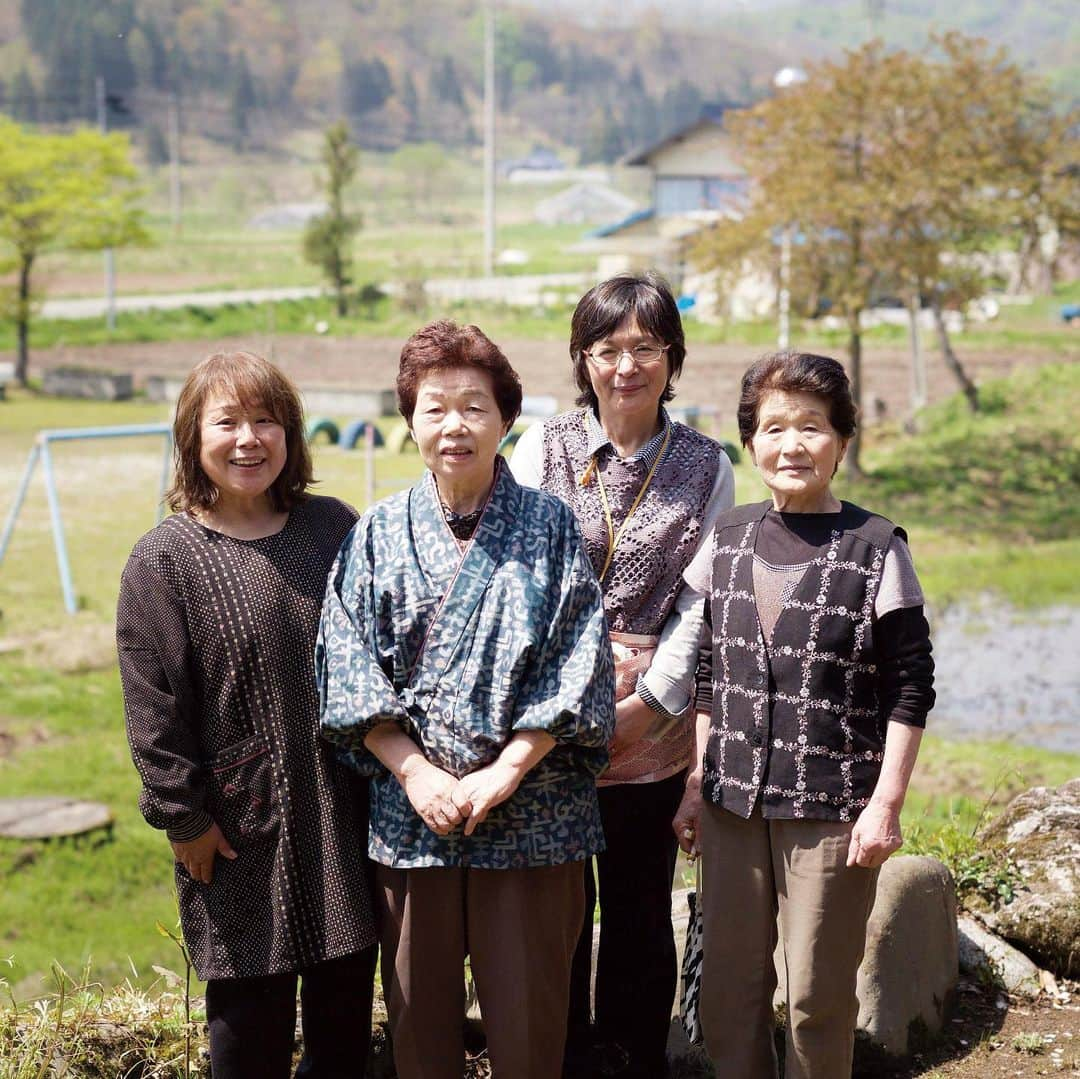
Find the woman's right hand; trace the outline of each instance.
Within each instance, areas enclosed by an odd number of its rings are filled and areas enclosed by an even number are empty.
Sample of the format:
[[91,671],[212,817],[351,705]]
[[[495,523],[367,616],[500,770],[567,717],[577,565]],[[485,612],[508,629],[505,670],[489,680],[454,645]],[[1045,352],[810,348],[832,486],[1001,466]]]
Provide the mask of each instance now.
[[696,858],[700,852],[698,841],[699,820],[703,802],[701,792],[702,775],[698,772],[688,775],[684,794],[672,822],[672,827],[681,849],[692,859]]
[[441,836],[447,834],[459,825],[468,811],[468,806],[464,811],[454,803],[453,794],[458,784],[458,779],[418,755],[403,769],[400,782],[413,808],[431,830]]
[[170,841],[176,862],[183,865],[193,880],[207,884],[211,883],[216,855],[220,854],[230,860],[235,859],[237,855],[216,823],[212,823],[209,829],[196,839],[188,841]]

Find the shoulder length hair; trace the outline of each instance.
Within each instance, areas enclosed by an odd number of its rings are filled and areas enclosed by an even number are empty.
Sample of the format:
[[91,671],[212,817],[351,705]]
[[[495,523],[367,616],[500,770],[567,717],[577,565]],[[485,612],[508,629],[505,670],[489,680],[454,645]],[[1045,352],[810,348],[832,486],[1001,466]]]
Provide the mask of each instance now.
[[576,403],[597,410],[598,402],[589,373],[586,352],[598,341],[613,333],[632,315],[640,329],[667,347],[668,379],[659,401],[664,404],[675,396],[674,383],[681,373],[686,353],[684,330],[676,300],[664,279],[652,270],[639,274],[619,274],[596,285],[579,300],[572,317],[569,348],[574,379],[579,392]]
[[284,467],[267,492],[276,511],[286,511],[307,497],[307,491],[313,482],[312,465],[304,430],[303,406],[297,388],[278,368],[259,355],[245,351],[216,352],[197,364],[188,375],[178,397],[173,424],[174,454],[174,482],[165,497],[168,507],[175,512],[210,508],[216,501],[219,493],[201,466],[201,423],[207,401],[213,395],[224,395],[245,408],[264,407],[284,429],[286,440],[286,459]]

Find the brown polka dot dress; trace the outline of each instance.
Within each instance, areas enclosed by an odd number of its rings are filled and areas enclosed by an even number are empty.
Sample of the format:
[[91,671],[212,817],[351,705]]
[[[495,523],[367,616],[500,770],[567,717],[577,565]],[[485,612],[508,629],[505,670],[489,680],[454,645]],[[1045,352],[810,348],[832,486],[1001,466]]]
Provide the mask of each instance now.
[[293,508],[282,531],[258,540],[239,540],[205,528],[185,513],[168,518],[138,541],[124,570],[118,604],[117,635],[129,746],[143,782],[139,805],[147,821],[176,841],[197,838],[215,820],[238,855],[234,861],[217,857],[211,885],[194,881],[180,864],[175,869],[183,932],[200,979],[247,977],[294,971],[369,947],[375,940],[366,860],[368,783],[336,760],[334,749],[319,738],[313,651],[328,569],[357,515],[335,498],[312,497]]

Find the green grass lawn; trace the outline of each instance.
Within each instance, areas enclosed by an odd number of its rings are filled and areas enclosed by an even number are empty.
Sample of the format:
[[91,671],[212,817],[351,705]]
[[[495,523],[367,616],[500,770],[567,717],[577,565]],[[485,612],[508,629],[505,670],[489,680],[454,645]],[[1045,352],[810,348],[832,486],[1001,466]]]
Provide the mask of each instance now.
[[[0,787],[6,795],[60,793],[104,801],[117,817],[112,841],[44,844],[0,840],[0,958],[15,957],[11,971],[1,971],[21,998],[40,991],[53,959],[75,972],[91,959],[96,976],[108,985],[129,976],[146,985],[153,979],[152,964],[176,967],[175,947],[156,932],[155,922],[175,923],[168,845],[143,823],[136,809],[137,777],[128,757],[112,640],[112,619],[120,570],[133,543],[154,522],[161,442],[143,439],[112,443],[72,443],[56,449],[56,469],[80,611],[74,618],[63,612],[40,473],[34,485],[0,573]],[[1044,367],[986,387],[987,414],[973,418],[951,401],[923,415],[917,436],[884,430],[866,446],[867,478],[856,485],[841,481],[838,492],[894,516],[907,526],[930,603],[940,605],[990,591],[1020,605],[1080,601],[1080,542],[1077,531],[1080,444],[1072,422],[1080,405],[1080,366]],[[971,862],[970,836],[979,820],[1020,789],[1038,783],[1054,785],[1080,773],[1080,757],[996,743],[954,743],[927,737],[903,819],[914,848],[939,853],[961,868]],[[42,428],[167,420],[167,407],[139,401],[111,404],[54,400],[20,392],[0,406],[0,515],[6,514],[35,432]],[[364,455],[321,445],[314,450],[319,489],[363,507],[365,487]],[[421,468],[417,455],[378,452],[379,495],[414,480]],[[763,497],[757,477],[745,462],[736,468],[739,500]]]

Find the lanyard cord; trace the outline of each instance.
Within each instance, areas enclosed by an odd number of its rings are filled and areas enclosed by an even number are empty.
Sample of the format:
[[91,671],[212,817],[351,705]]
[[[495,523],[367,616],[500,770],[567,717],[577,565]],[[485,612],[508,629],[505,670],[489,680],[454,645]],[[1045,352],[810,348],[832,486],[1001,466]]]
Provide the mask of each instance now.
[[598,579],[602,583],[611,564],[617,547],[635,511],[643,499],[669,444],[671,433],[671,426],[669,425],[657,456],[617,532],[614,531],[612,513],[599,468],[595,466],[596,458],[594,454],[590,466],[595,470],[608,533],[608,552]]

